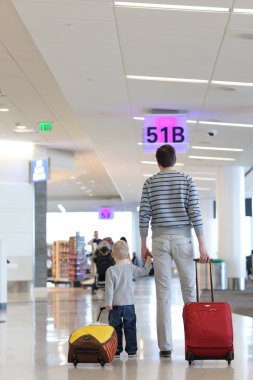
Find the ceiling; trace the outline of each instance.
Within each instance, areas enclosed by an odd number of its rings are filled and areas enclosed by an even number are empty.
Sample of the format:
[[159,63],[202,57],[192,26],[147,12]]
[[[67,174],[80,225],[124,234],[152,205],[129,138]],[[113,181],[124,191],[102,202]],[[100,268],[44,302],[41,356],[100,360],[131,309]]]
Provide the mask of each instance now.
[[[184,113],[189,123],[189,149],[185,154],[178,154],[178,169],[191,174],[195,179],[201,198],[215,199],[215,180],[217,168],[227,165],[245,166],[246,179],[246,196],[253,196],[253,175],[250,169],[253,164],[253,0],[193,0],[175,1],[152,0],[152,4],[186,6],[218,7],[218,10],[201,11],[197,10],[143,9],[141,0],[139,7],[123,7],[110,0],[1,0],[0,29],[0,106],[8,107],[10,112],[0,112],[0,139],[30,141],[47,149],[47,153],[51,160],[51,177],[48,183],[48,211],[58,211],[57,204],[61,203],[69,211],[95,210],[99,207],[114,205],[117,210],[131,210],[139,204],[142,185],[146,178],[157,171],[157,166],[141,161],[155,161],[154,154],[145,153],[142,144],[143,115],[151,113]],[[53,121],[53,130],[49,132],[39,132],[39,121]],[[25,124],[30,131],[21,134],[12,131],[17,123]],[[241,149],[241,151],[215,150],[211,148]],[[129,78],[128,76],[143,76],[142,80]],[[185,79],[200,80],[196,83],[185,82]],[[214,136],[209,136],[208,131],[215,131]],[[215,161],[204,157],[219,157]],[[210,149],[195,149],[194,146]]]

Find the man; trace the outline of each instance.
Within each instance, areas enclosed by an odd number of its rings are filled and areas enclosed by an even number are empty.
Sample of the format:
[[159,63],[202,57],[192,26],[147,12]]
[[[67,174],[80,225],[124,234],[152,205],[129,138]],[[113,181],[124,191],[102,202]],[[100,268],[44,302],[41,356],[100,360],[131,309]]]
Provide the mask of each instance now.
[[95,252],[98,245],[102,240],[98,237],[98,231],[94,231],[94,234],[92,238],[88,243],[88,245],[91,245],[92,247],[92,253],[94,253]]
[[199,244],[200,262],[204,263],[210,260],[205,247],[203,232],[203,224],[199,204],[199,197],[193,179],[188,175],[179,172],[174,169],[176,161],[176,156],[175,149],[169,145],[163,145],[156,150],[156,157],[160,172],[147,179],[143,187],[139,215],[139,224],[141,239],[141,248],[142,258],[144,259],[149,251],[146,244],[146,239],[148,234],[149,222],[151,222],[152,232],[152,250],[156,288],[157,308],[157,328],[158,344],[161,357],[170,357],[173,349],[171,322],[171,290],[172,260],[176,264],[179,276],[184,304],[196,300],[195,287],[195,273],[193,245],[191,235],[191,229],[194,228]]

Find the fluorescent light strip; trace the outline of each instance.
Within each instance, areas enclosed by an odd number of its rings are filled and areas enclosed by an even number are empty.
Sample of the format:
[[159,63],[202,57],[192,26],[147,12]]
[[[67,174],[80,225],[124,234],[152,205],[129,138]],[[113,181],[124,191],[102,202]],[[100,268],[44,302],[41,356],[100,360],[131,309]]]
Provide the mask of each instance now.
[[8,112],[9,110],[9,108],[5,107],[0,107],[0,112]]
[[253,128],[253,124],[234,123],[217,122],[207,121],[199,121],[199,124],[210,125],[226,126],[243,127],[249,128]]
[[216,178],[206,177],[194,177],[193,175],[193,179],[195,180],[199,180],[212,181],[216,181]]
[[233,158],[226,158],[216,157],[200,156],[188,156],[188,158],[196,159],[209,160],[216,160],[231,161],[235,161],[235,159]]
[[203,188],[197,187],[195,188],[199,191],[211,191],[211,189],[209,188]]
[[[126,75],[126,78],[129,79],[139,80],[156,81],[172,82],[177,83],[182,83],[201,84],[205,84],[209,83],[209,80],[203,79],[196,79],[180,78],[160,77],[147,76],[131,75]],[[210,83],[213,85],[231,86],[244,87],[253,87],[253,82],[240,82],[226,81],[222,81],[212,80]]]
[[231,148],[214,147],[210,147],[196,146],[192,146],[191,149],[209,150],[228,151],[241,152],[243,151],[243,149]]
[[253,15],[253,9],[246,9],[238,8],[234,8],[233,13],[247,14],[252,15]]
[[62,204],[58,204],[57,206],[59,210],[63,213],[66,213],[66,210]]
[[141,3],[120,1],[116,1],[115,0],[114,5],[118,7],[135,8],[153,9],[160,10],[166,10],[185,11],[206,12],[229,12],[229,8],[213,7],[194,6],[178,5],[161,4],[145,3]]
[[[137,116],[132,118],[135,120],[138,120],[143,121],[144,119],[144,115],[143,117],[139,117]],[[197,121],[193,120],[187,120],[187,123],[190,124],[197,124]]]
[[144,76],[130,75],[126,75],[126,78],[129,79],[139,80],[156,81],[174,82],[179,83],[189,83],[202,84],[206,84],[210,81],[206,80],[198,79],[176,78],[162,77]]
[[197,124],[197,121],[195,120],[187,120],[187,123],[190,124]]
[[[157,165],[157,162],[155,161],[141,161],[142,164],[153,164]],[[182,163],[176,163],[175,166],[184,166],[184,164]]]
[[253,83],[251,82],[241,82],[219,81],[213,80],[212,79],[211,84],[217,85],[230,86],[236,86],[249,87],[253,87]]
[[[187,120],[187,123],[190,124],[195,124],[212,125],[225,126],[242,127],[249,128],[253,128],[253,124],[235,123],[219,122],[205,121],[201,120],[199,121],[191,120]],[[144,120],[144,117],[135,117],[132,119],[139,120]]]

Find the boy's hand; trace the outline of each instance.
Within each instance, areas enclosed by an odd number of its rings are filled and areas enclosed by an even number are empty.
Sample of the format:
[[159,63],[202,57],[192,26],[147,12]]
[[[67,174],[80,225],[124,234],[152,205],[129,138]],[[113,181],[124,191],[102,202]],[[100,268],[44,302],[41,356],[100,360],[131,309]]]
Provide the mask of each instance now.
[[149,250],[147,249],[145,257],[145,260],[149,259],[149,261],[152,257],[153,259],[153,256]]
[[109,311],[113,309],[113,307],[111,306],[107,306],[105,307],[107,311]]

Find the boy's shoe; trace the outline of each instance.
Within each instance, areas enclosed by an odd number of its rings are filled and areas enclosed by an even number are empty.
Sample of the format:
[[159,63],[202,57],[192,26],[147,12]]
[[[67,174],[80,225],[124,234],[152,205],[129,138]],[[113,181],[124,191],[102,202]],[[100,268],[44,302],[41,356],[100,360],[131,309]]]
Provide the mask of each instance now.
[[116,352],[115,356],[113,357],[116,358],[120,358],[120,356],[121,352]]
[[136,358],[137,356],[137,354],[135,353],[130,353],[129,355],[128,353],[128,358]]
[[166,351],[160,351],[160,357],[168,358],[172,357],[171,356],[172,351],[168,350]]

